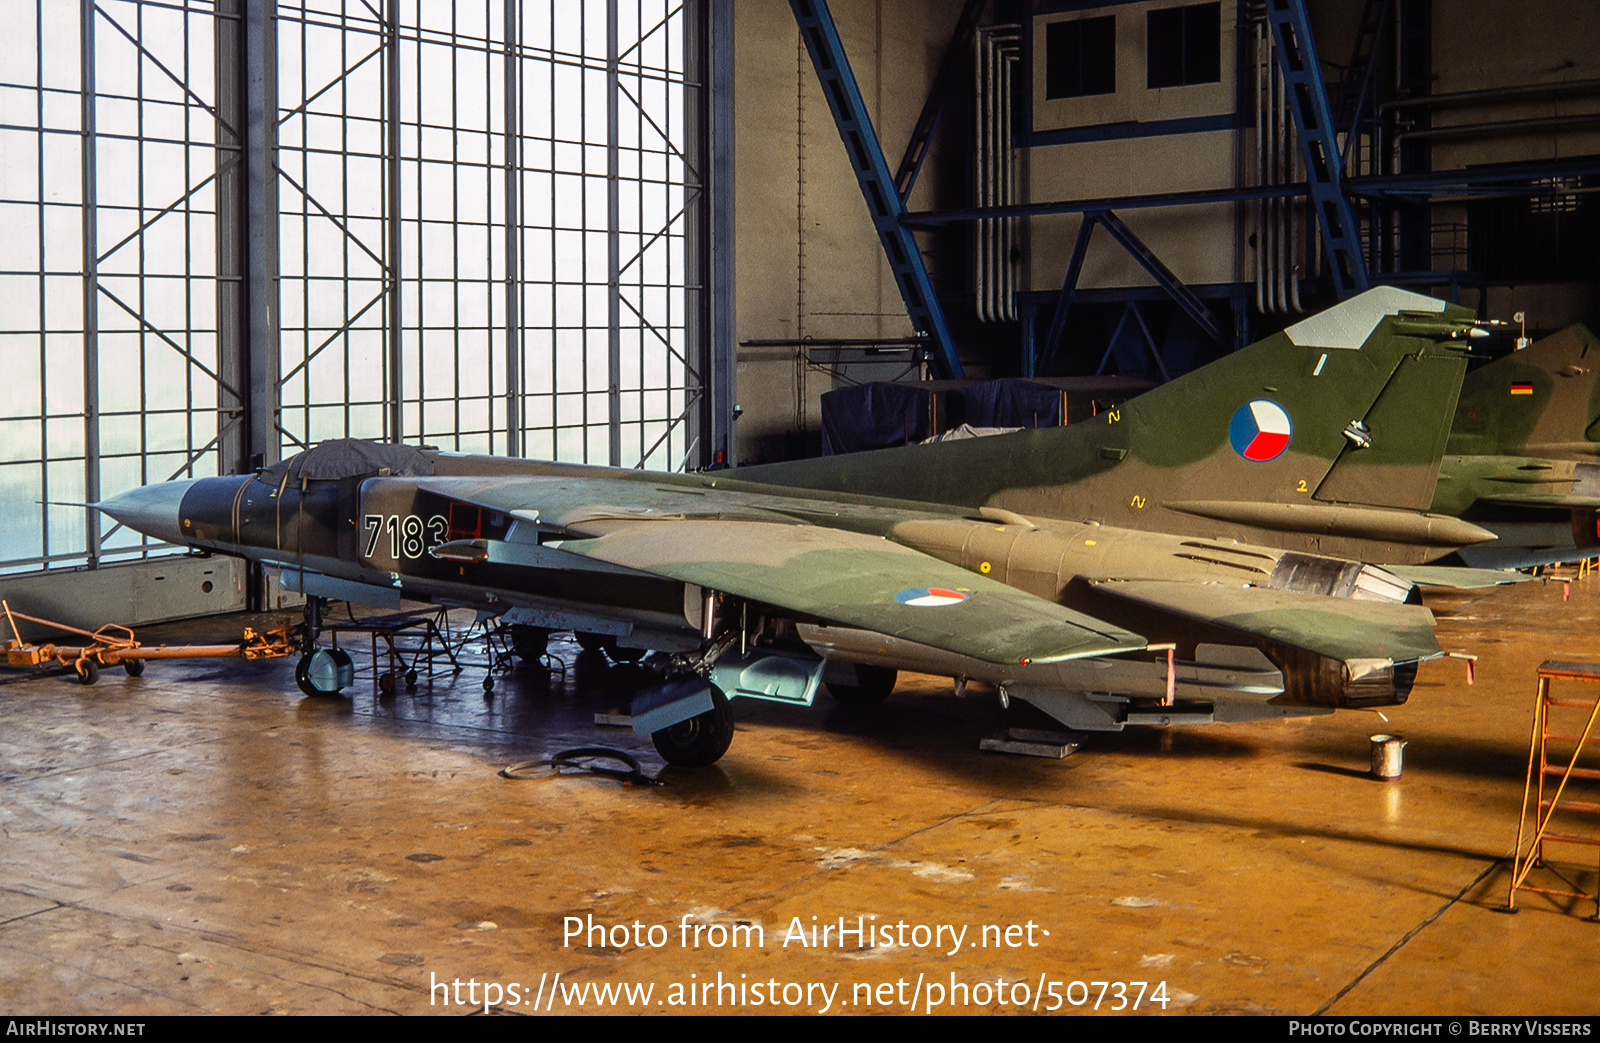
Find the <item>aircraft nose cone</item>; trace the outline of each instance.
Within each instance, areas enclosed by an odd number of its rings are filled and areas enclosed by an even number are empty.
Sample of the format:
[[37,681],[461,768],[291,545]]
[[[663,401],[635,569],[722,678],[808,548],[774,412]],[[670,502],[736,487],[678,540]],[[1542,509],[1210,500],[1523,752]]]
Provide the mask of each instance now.
[[95,504],[96,508],[125,525],[151,537],[173,543],[183,543],[184,539],[179,526],[181,503],[185,493],[199,479],[189,479],[136,488]]

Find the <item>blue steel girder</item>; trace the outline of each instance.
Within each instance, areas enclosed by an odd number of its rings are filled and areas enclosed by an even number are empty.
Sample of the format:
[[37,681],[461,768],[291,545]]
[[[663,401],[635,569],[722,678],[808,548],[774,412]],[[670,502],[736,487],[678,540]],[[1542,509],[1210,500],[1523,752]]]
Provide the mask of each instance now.
[[[1575,158],[1482,165],[1466,169],[1385,175],[1358,175],[1343,179],[1343,189],[1354,197],[1424,203],[1439,194],[1532,195],[1548,192],[1548,178],[1600,176],[1600,158],[1584,156]],[[1305,182],[1288,184],[1126,196],[906,212],[902,223],[915,228],[929,228],[993,218],[1026,217],[1111,210],[1159,208],[1304,195],[1309,189]]]
[[900,223],[905,210],[825,0],[789,0],[802,37],[835,120],[913,327],[930,340],[934,370],[943,378],[961,378],[964,374],[954,343],[912,231]]
[[1200,329],[1210,339],[1225,349],[1231,347],[1231,341],[1216,325],[1208,308],[1154,253],[1113,211],[1106,210],[1092,215],[1106,230],[1156,282],[1159,286]]
[[[1054,314],[1034,369],[1038,373],[1046,373],[1060,347],[1069,311],[1077,296],[1077,287],[1091,236],[1096,225],[1102,226],[1156,282],[1158,286],[1196,325],[1205,335],[1224,348],[1230,347],[1230,341],[1217,326],[1208,308],[1137,236],[1114,212],[1107,210],[1092,210],[1084,213],[1064,280],[1059,293]],[[1142,317],[1137,318],[1165,380],[1165,368]]]
[[1338,87],[1338,110],[1335,114],[1336,127],[1346,127],[1347,137],[1342,156],[1343,168],[1349,170],[1372,94],[1379,36],[1388,20],[1393,0],[1367,0],[1358,27],[1353,54]]
[[1353,209],[1343,189],[1342,159],[1337,142],[1336,129],[1303,0],[1266,0],[1266,14],[1274,37],[1275,51],[1285,82],[1286,92],[1304,155],[1309,193],[1315,210],[1336,292],[1341,299],[1370,288]]
[[895,175],[894,183],[902,202],[908,199],[925,158],[932,135],[949,97],[957,86],[965,57],[970,51],[977,27],[987,6],[987,0],[966,0],[942,59],[934,81]]
[[1090,212],[1083,216],[1066,273],[1042,350],[1038,352],[1039,360],[1027,375],[1041,375],[1047,373],[1059,348],[1065,329],[1067,316],[1076,296],[1077,285],[1081,272],[1089,242],[1097,222],[1098,214]]

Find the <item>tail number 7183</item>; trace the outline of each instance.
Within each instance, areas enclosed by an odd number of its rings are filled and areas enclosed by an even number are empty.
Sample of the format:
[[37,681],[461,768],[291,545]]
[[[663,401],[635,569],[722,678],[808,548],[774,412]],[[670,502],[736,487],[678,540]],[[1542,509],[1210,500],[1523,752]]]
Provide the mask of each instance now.
[[425,521],[418,515],[387,515],[369,514],[364,517],[364,528],[367,534],[364,557],[373,559],[383,533],[389,536],[389,559],[395,560],[420,558],[431,549],[445,542],[449,526],[448,519],[441,515],[433,515]]

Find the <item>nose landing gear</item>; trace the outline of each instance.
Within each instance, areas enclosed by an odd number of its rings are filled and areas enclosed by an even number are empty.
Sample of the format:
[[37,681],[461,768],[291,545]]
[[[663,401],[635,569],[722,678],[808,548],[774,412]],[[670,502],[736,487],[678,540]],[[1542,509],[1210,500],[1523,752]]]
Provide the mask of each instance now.
[[317,645],[326,599],[308,596],[304,608],[304,623],[301,646],[303,654],[296,667],[295,676],[297,685],[304,694],[313,697],[331,697],[336,696],[354,680],[354,666],[351,657],[341,649],[317,649]]

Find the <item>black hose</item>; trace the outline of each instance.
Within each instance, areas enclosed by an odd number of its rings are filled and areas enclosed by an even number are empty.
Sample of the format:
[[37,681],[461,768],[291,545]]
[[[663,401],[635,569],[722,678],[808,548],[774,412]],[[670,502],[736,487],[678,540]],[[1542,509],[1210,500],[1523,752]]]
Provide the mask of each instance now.
[[[514,780],[536,780],[549,778],[564,774],[583,773],[599,775],[632,784],[665,785],[659,779],[645,774],[638,760],[625,751],[604,747],[579,747],[558,752],[549,758],[521,763],[503,769],[498,773],[501,777]],[[596,760],[609,760],[624,764],[624,768],[607,767],[592,762]],[[549,769],[535,775],[531,772],[540,768]]]

